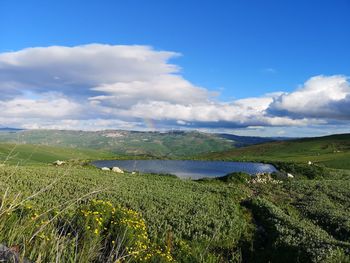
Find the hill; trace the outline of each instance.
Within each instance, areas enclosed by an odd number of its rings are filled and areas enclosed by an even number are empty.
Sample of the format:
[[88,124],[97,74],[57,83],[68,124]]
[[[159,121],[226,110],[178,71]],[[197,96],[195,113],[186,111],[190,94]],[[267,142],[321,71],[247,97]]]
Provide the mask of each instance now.
[[100,150],[119,155],[147,156],[157,158],[186,158],[197,155],[213,152],[223,151],[238,147],[269,141],[272,139],[253,137],[249,137],[220,134],[203,133],[194,131],[188,132],[181,131],[159,132],[145,132],[116,130],[94,131],[75,131],[53,130],[25,130],[16,132],[4,132],[0,133],[0,142],[26,144],[38,144],[42,145],[53,146]]
[[231,150],[222,152],[209,154],[201,157],[202,158],[224,160],[242,160],[246,161],[250,160],[257,161],[278,161],[305,162],[311,161],[312,162],[322,164],[329,167],[334,168],[350,169],[350,164],[349,160],[350,156],[350,134],[340,134],[321,137],[307,138],[284,141],[278,141],[265,143]]
[[232,134],[217,134],[219,137],[224,138],[231,141],[235,142],[235,147],[238,148],[247,146],[252,145],[258,144],[275,141],[287,139],[285,138],[280,137],[280,138],[264,137],[244,136],[240,136]]
[[114,156],[110,153],[104,152],[103,151],[80,149],[75,149],[60,147],[55,147],[42,145],[38,145],[24,144],[20,145],[5,143],[0,143],[0,163],[6,163],[23,165],[27,164],[31,164],[50,163],[56,160],[81,159],[79,160],[90,159],[94,159],[111,158]]

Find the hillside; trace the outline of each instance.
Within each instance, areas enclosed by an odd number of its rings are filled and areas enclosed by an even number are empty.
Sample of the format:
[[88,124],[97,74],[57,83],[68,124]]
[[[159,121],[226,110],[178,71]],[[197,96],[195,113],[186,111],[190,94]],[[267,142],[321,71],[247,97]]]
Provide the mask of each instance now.
[[49,163],[57,160],[80,159],[94,159],[111,158],[114,156],[110,153],[94,150],[86,150],[57,147],[41,145],[37,145],[25,144],[20,145],[5,143],[0,143],[0,163],[15,164],[23,165],[28,164],[32,164]]
[[269,141],[270,139],[255,137],[248,137],[229,135],[204,133],[200,132],[184,132],[180,131],[160,132],[145,132],[117,130],[95,131],[97,132],[85,131],[40,130],[25,130],[16,132],[4,132],[0,133],[0,142],[27,144],[36,144],[54,146],[100,150],[119,155],[137,155],[161,158],[185,158],[205,153],[223,151],[242,146]]
[[[55,262],[58,252],[62,262],[73,262],[71,258],[77,257],[83,262],[113,262],[114,257],[128,256],[129,262],[203,262],[207,263],[238,262],[348,262],[350,253],[349,190],[349,171],[326,172],[325,178],[306,179],[302,176],[293,180],[282,180],[277,185],[274,179],[263,183],[254,183],[247,174],[232,174],[223,178],[196,181],[179,179],[175,177],[150,174],[118,174],[89,167],[72,166],[56,167],[46,166],[5,166],[0,168],[1,195],[7,197],[0,211],[0,238],[5,245],[20,244],[20,254],[34,262]],[[146,258],[141,261],[138,255]]]
[[338,135],[334,135],[321,137],[297,139],[295,140],[270,142],[222,152],[209,154],[201,157],[201,158],[224,160],[245,160],[278,161],[307,162],[310,161],[316,163],[323,164],[328,167],[335,168],[350,169],[350,164],[349,160],[350,156],[350,134],[342,134]]

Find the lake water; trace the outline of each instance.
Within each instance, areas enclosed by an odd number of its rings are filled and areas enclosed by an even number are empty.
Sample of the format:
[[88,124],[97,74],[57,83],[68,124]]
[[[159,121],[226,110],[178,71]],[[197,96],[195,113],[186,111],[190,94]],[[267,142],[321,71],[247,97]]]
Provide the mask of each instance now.
[[213,161],[203,161],[181,160],[105,160],[101,161],[94,161],[93,165],[100,168],[105,167],[112,167],[116,166],[122,169],[130,172],[137,171],[143,173],[172,174],[182,178],[198,179],[208,177],[218,177],[226,175],[233,172],[244,172],[249,174],[264,173],[271,173],[276,171],[275,167],[269,164],[246,162],[235,162]]

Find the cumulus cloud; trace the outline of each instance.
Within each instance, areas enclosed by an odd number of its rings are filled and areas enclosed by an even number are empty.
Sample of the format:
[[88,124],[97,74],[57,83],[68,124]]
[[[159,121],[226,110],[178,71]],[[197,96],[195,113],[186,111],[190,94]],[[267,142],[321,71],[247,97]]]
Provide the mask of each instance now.
[[91,88],[103,84],[109,84],[119,82],[148,81],[153,79],[158,76],[173,73],[178,71],[178,67],[165,61],[171,58],[180,55],[174,52],[155,51],[146,46],[118,46],[95,44],[85,45],[72,47],[56,46],[29,48],[14,52],[9,52],[0,54],[0,75],[1,89],[10,90],[19,92],[24,89],[29,89],[36,92],[40,92],[57,91],[72,95],[88,95],[93,94]]
[[62,97],[56,97],[52,98],[51,95],[48,98],[44,97],[39,99],[19,98],[15,98],[11,100],[5,101],[0,101],[0,111],[2,116],[13,117],[32,118],[36,118],[59,119],[67,117],[78,116],[82,113],[81,109],[81,105],[66,98]]
[[295,118],[303,118],[307,117],[311,118],[332,119],[341,119],[350,120],[350,84],[345,76],[336,75],[334,76],[315,76],[306,81],[304,85],[294,92],[282,94],[274,99],[273,103],[269,106],[268,110],[270,114],[282,116],[287,116]]
[[181,75],[181,69],[168,61],[179,56],[176,52],[159,51],[147,46],[130,46],[91,44],[71,47],[57,46],[29,48],[14,52],[0,53],[0,124],[4,125],[31,128],[98,129],[113,128],[138,129],[142,128],[143,119],[151,119],[157,122],[158,127],[219,128],[294,126],[319,125],[350,118],[350,87],[346,76],[317,76],[310,79],[296,91],[288,93],[277,92],[256,97],[224,102],[218,100],[218,93],[203,87],[196,86]]
[[102,93],[103,95],[95,96],[88,99],[92,101],[97,101],[104,104],[104,105],[113,106],[124,108],[141,102],[164,101],[171,103],[179,103],[186,104],[206,102],[216,94],[203,88],[196,87],[181,77],[176,75],[171,75],[160,75],[148,81],[141,81],[119,82],[111,84],[106,84],[92,88],[92,90]]

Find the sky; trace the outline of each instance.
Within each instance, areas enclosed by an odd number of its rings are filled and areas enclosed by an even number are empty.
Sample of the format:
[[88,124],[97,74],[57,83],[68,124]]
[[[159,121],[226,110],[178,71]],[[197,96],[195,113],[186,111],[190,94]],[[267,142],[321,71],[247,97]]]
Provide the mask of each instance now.
[[195,129],[211,132],[224,132],[246,135],[303,137],[350,132],[350,0],[338,0],[281,1],[275,0],[229,0],[225,1],[189,0],[108,1],[104,0],[75,1],[0,0],[0,127],[98,130],[104,129],[160,130],[181,129],[188,130]]

